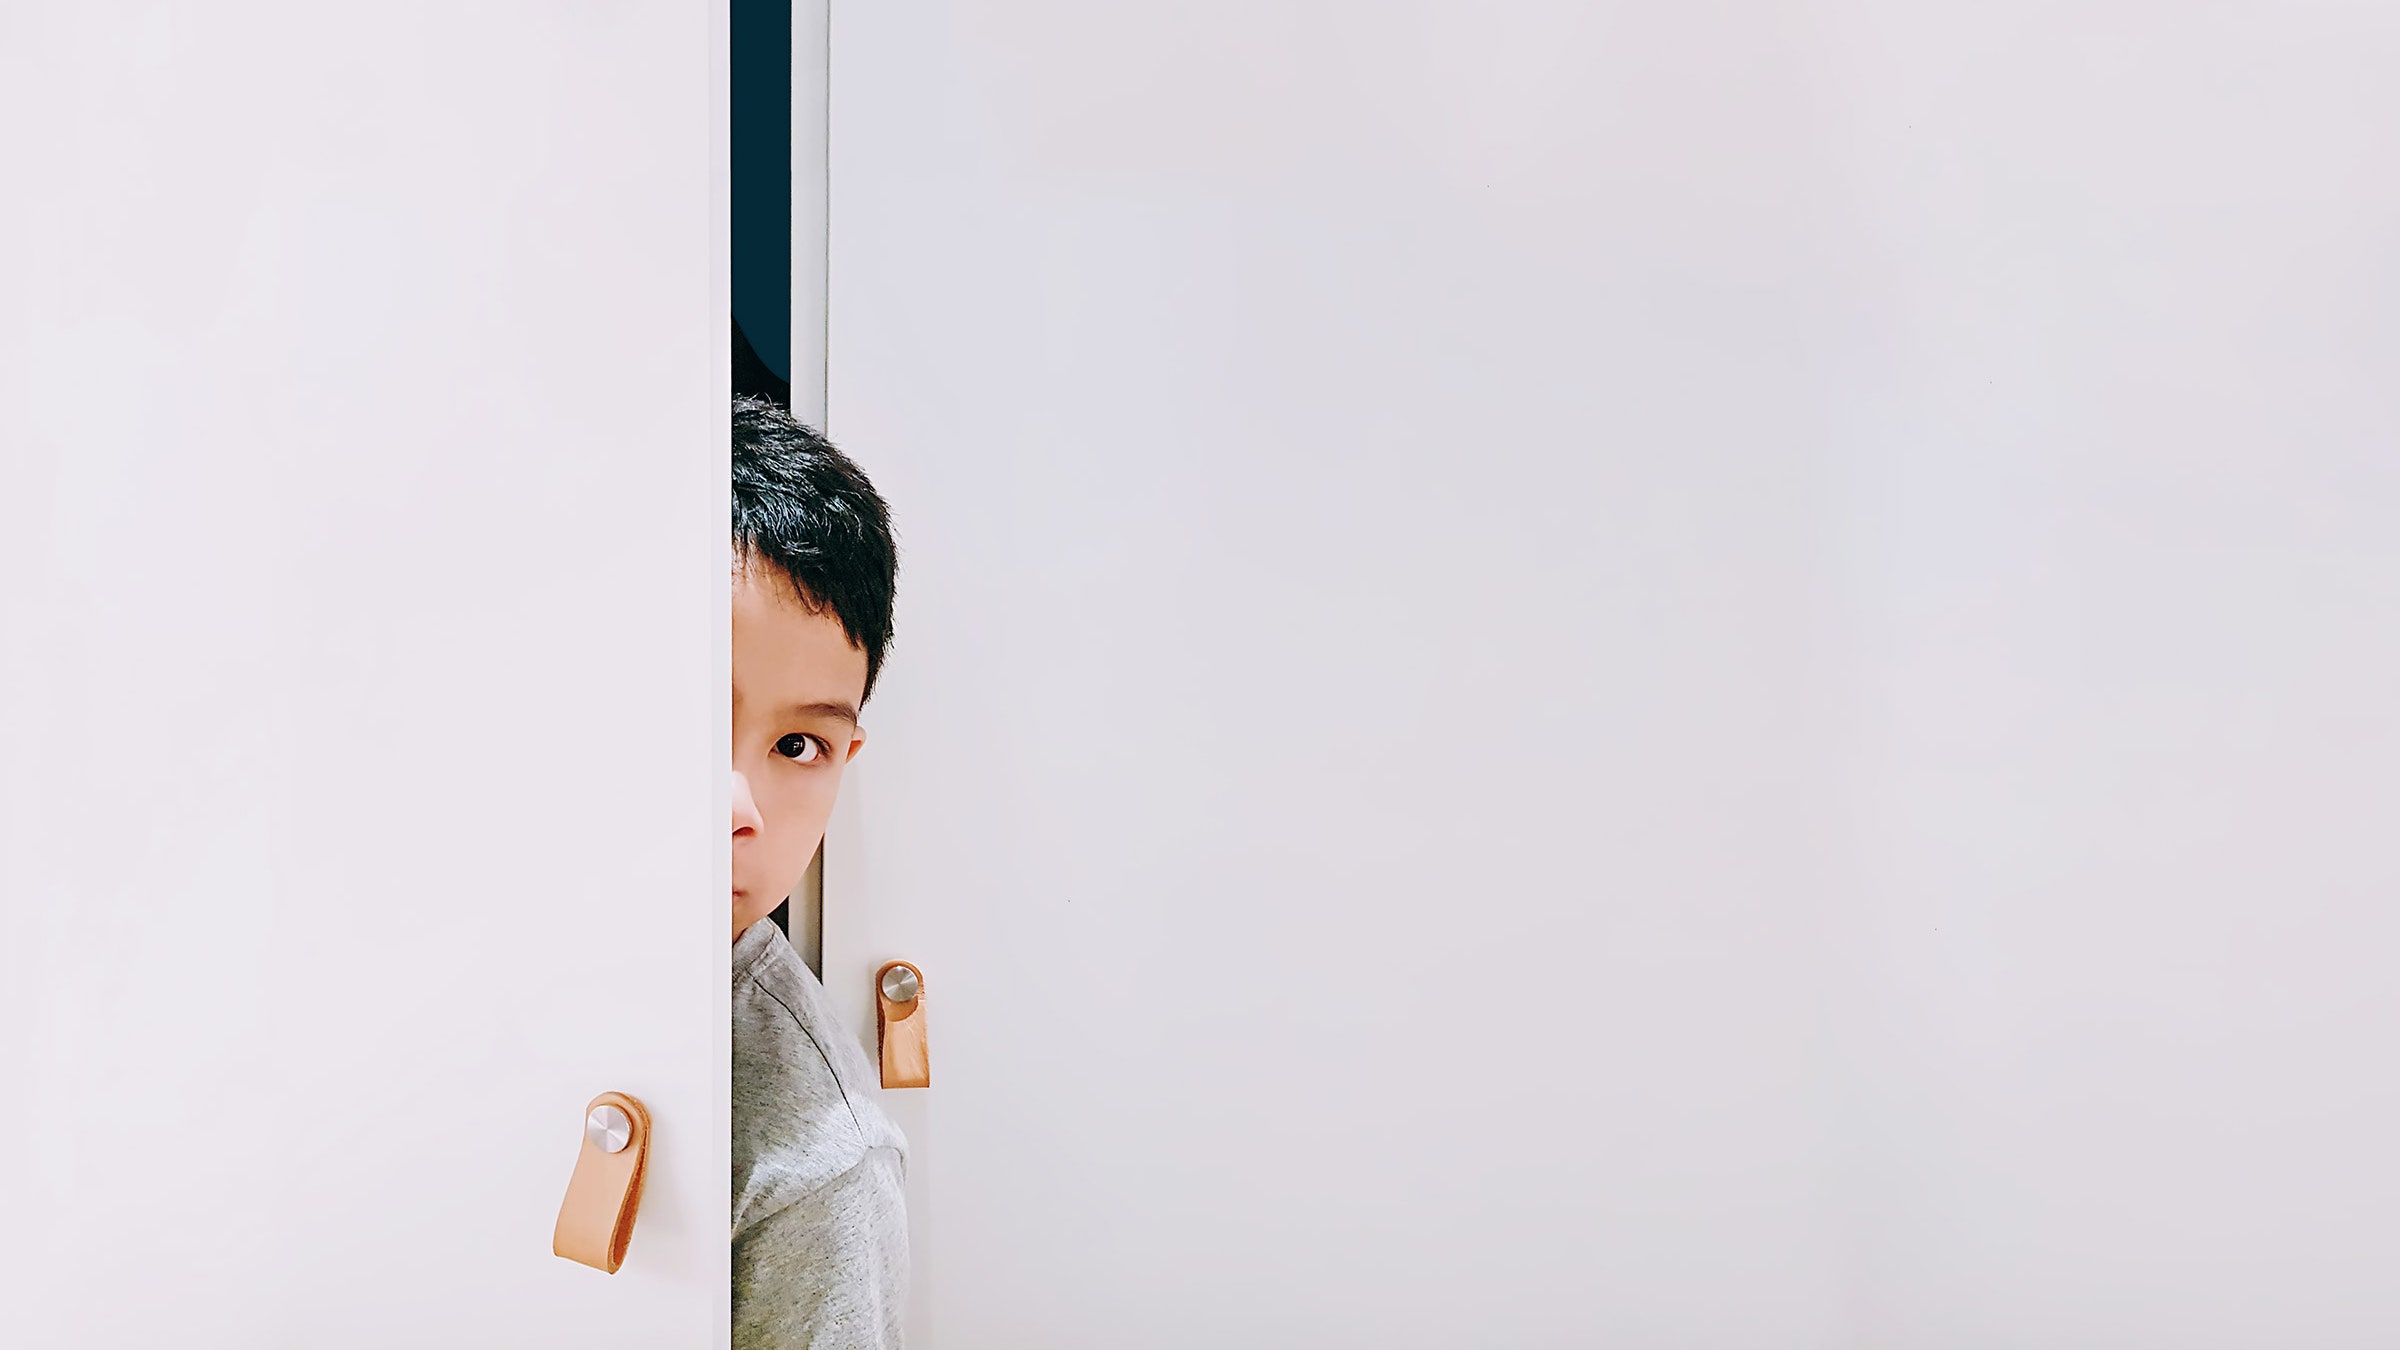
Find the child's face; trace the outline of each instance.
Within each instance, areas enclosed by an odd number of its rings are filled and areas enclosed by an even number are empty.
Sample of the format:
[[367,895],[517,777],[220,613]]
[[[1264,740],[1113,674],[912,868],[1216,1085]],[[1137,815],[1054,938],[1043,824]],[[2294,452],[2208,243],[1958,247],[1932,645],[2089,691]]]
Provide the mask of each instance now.
[[850,643],[837,617],[806,608],[787,578],[769,564],[745,563],[734,572],[732,600],[732,921],[734,937],[774,910],[797,884],[821,841],[844,768],[864,744],[856,718],[867,674],[866,653]]

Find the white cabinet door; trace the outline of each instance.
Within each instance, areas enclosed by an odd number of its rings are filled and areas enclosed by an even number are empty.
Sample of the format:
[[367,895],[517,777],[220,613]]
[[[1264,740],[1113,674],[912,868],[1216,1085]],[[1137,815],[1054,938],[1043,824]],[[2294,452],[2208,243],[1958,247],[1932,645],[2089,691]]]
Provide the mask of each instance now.
[[[0,1343],[24,1347],[712,1346],[726,1338],[725,319],[721,6],[17,6],[0,25],[0,96],[10,201],[0,241],[0,1175]],[[656,1123],[645,1201],[624,1269],[613,1277],[553,1257],[549,1244],[591,1096],[613,1088],[644,1099]]]
[[901,956],[925,970],[933,1087],[894,1097],[913,1137],[920,1329],[934,1350],[1135,1346],[2084,1348],[2398,1345],[2394,907],[2400,779],[2400,362],[2393,272],[2400,40],[2389,7],[1783,3],[889,2],[835,7],[828,424],[887,490],[904,551],[896,643],[827,856],[826,977],[866,1027],[875,963]]
[[894,4],[835,11],[829,428],[888,492],[903,550],[897,639],[827,866],[827,982],[868,1026],[865,976],[890,956],[923,964],[933,1087],[896,1097],[913,1141],[921,1330],[936,1349],[1089,1346],[1828,1345],[1846,1299],[1809,946],[1824,890],[1810,636],[1824,558],[1811,465],[1822,431],[1809,330],[1829,309],[1807,268],[1824,192],[1777,27],[1684,8]]

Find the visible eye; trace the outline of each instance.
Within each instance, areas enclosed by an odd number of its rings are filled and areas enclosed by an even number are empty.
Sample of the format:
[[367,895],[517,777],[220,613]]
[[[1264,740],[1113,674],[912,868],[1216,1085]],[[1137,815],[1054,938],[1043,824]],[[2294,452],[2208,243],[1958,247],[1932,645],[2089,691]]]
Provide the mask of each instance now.
[[816,737],[801,733],[790,733],[777,740],[775,752],[798,763],[812,763],[818,761],[826,752],[826,745]]

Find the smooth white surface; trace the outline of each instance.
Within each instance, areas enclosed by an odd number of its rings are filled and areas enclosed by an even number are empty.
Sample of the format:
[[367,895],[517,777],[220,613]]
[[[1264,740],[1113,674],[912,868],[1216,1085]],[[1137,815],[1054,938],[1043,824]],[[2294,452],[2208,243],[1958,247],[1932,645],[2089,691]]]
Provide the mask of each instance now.
[[895,1096],[913,1140],[921,1347],[1023,1346],[2374,1347],[2400,1340],[2394,941],[2400,666],[2400,333],[2391,259],[2400,24],[2373,6],[1716,5],[903,3],[835,14],[830,426],[892,497],[905,551],[898,641],[828,857],[827,982],[870,1028],[869,975],[890,956],[924,967],[934,1088]]
[[[725,433],[724,33],[721,7],[248,5],[15,7],[0,25],[0,102],[11,202],[0,241],[0,1149],[0,1343],[12,1346],[706,1346],[726,1340]],[[550,1255],[551,1232],[593,1094],[614,1088],[643,1098],[657,1121],[647,1194],[625,1268],[613,1278]]]
[[[829,64],[828,0],[799,0],[792,6],[791,113],[791,346],[790,397],[793,414],[807,425],[824,428],[827,252],[827,132]],[[789,898],[788,936],[803,961],[821,974],[822,869],[813,865]]]
[[1838,937],[1845,1049],[1855,1081],[1841,1132],[1859,1209],[1860,1344],[1896,1347],[2374,1347],[2400,1343],[2400,1154],[2400,993],[2390,958],[2400,938],[2400,408],[2400,176],[2392,172],[2400,14],[2384,7],[2246,4],[2181,15],[2121,3],[2095,8],[1849,10],[1822,38],[1854,223],[1845,255],[1863,329],[1829,403],[1847,630],[1834,792],[1845,805],[1850,881]]

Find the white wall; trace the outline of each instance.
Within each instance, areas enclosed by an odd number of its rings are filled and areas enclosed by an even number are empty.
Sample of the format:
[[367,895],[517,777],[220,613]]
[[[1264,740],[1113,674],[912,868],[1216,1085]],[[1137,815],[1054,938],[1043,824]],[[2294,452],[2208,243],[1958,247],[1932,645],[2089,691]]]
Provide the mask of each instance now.
[[2390,1228],[2389,889],[2400,506],[2388,139],[2400,29],[2366,7],[1807,5],[1187,6],[910,0],[835,15],[830,425],[893,497],[905,551],[900,634],[828,877],[828,984],[866,1019],[866,973],[895,954],[926,967],[936,1087],[899,1103],[914,1138],[921,1330],[928,1345],[2372,1346],[2400,1336]]
[[[722,8],[525,5],[15,6],[0,24],[0,119],[10,167],[0,273],[0,1156],[0,1343],[15,1347],[709,1346],[726,1337],[725,723],[725,220]],[[626,1268],[612,1279],[549,1253],[588,1098],[611,1088],[645,1098],[657,1122],[647,1195]]]

